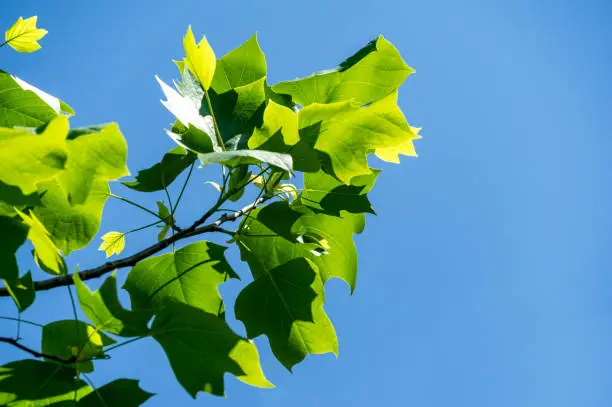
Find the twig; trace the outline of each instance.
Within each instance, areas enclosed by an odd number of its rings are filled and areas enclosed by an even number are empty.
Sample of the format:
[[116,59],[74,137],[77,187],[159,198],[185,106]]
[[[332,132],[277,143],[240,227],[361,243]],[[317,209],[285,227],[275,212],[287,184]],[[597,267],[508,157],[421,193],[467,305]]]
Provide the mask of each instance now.
[[62,364],[72,364],[76,362],[76,356],[72,356],[71,358],[67,359],[60,358],[60,357],[43,353],[37,351],[29,348],[21,344],[14,338],[0,337],[0,342],[7,343],[20,349],[28,353],[37,358],[44,358],[55,361]]

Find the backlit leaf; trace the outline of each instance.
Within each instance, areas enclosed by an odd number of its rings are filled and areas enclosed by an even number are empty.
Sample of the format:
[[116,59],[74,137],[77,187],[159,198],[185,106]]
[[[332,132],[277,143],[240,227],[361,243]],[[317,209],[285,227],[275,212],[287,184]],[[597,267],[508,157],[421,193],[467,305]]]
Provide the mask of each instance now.
[[27,272],[25,275],[16,280],[10,281],[4,280],[7,288],[17,308],[20,313],[24,312],[28,307],[34,303],[36,292],[34,288],[31,272]]
[[26,19],[20,17],[9,30],[6,31],[5,36],[5,42],[18,52],[27,53],[33,52],[41,48],[37,41],[44,37],[47,33],[47,30],[36,27],[37,20],[37,16],[33,16]]
[[125,244],[125,234],[120,232],[112,231],[102,236],[103,243],[99,246],[98,251],[105,251],[106,258],[110,257],[114,254],[118,255],[124,250]]
[[186,55],[184,62],[189,69],[203,86],[205,90],[209,90],[215,72],[216,60],[214,52],[208,43],[205,36],[197,45],[190,25],[183,40],[183,43]]
[[63,258],[62,254],[53,241],[49,233],[45,227],[33,213],[28,214],[18,211],[18,213],[24,223],[29,227],[27,236],[34,247],[34,259],[39,267],[50,274],[59,275],[67,273],[66,265]]

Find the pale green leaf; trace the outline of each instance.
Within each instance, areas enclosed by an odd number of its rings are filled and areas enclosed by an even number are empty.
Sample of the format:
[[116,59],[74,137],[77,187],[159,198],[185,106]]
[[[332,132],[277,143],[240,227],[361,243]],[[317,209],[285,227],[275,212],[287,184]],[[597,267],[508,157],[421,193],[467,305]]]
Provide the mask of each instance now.
[[209,89],[215,73],[216,59],[214,52],[208,43],[205,36],[197,45],[190,25],[183,40],[183,43],[186,55],[184,61],[185,64],[202,85],[205,90]]
[[[290,371],[295,364],[300,362],[309,354],[338,353],[338,344],[335,330],[323,309],[324,299],[324,288],[316,266],[310,261],[304,258],[297,258],[272,269],[263,268],[263,272],[257,275],[254,281],[244,288],[238,297],[235,306],[236,318],[244,323],[250,338],[265,334],[269,339],[272,350],[277,359]],[[255,256],[250,262],[259,261]]]
[[206,181],[205,184],[209,184],[210,185],[214,188],[219,192],[221,192],[222,188],[221,187],[217,182],[211,181]]
[[129,293],[133,309],[137,311],[143,310],[160,311],[168,301],[181,302],[213,314],[222,314],[224,310],[222,300],[217,287],[229,278],[238,278],[225,259],[224,251],[228,248],[209,242],[201,241],[185,246],[175,252],[148,258],[138,263],[129,273],[124,287]]
[[230,166],[234,166],[251,164],[266,163],[291,173],[293,168],[293,164],[292,157],[287,154],[277,153],[260,150],[237,150],[233,151],[216,152],[205,154],[198,154],[202,167],[211,164],[221,163]]
[[68,155],[66,138],[68,131],[68,120],[64,117],[57,117],[50,122],[42,134],[29,133],[29,131],[0,128],[0,181],[6,184],[19,187],[24,194],[30,194],[36,191],[38,183],[48,180],[61,172],[65,167]]
[[134,311],[129,311],[123,308],[118,297],[116,282],[116,272],[106,279],[98,291],[92,292],[89,289],[82,281],[77,273],[73,273],[73,278],[80,305],[85,314],[91,321],[97,329],[103,331],[113,334],[126,337],[147,335],[149,331],[147,327],[147,323],[150,318],[150,312]]
[[262,371],[256,346],[251,342],[235,334],[223,319],[183,303],[167,302],[156,317],[152,326],[154,339],[162,345],[178,381],[194,399],[200,390],[219,396],[225,395],[224,377],[225,373],[230,373],[247,384],[258,387],[269,388],[274,387],[265,377]]
[[165,154],[161,161],[150,168],[138,172],[135,181],[123,182],[124,185],[132,189],[143,192],[150,192],[162,190],[167,187],[187,168],[195,161],[196,156],[179,145]]
[[19,52],[26,53],[31,53],[41,48],[37,41],[44,37],[47,33],[47,30],[36,27],[37,21],[37,16],[33,16],[26,19],[19,17],[12,27],[7,30],[5,34],[5,42],[14,49]]
[[125,234],[120,232],[112,231],[102,236],[101,238],[103,242],[97,250],[105,252],[106,258],[110,257],[114,254],[118,255],[124,250],[125,246]]
[[66,265],[61,252],[55,244],[46,228],[33,213],[28,214],[18,211],[18,213],[24,223],[29,227],[27,236],[34,247],[33,255],[36,262],[39,267],[48,273],[56,275],[67,274]]

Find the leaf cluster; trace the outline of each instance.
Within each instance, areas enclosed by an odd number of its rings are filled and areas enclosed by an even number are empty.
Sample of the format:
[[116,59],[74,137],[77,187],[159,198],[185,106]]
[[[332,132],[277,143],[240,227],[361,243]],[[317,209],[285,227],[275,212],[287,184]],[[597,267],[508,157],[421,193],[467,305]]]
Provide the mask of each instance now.
[[[399,162],[399,155],[416,156],[413,144],[420,130],[409,125],[397,104],[397,90],[411,72],[395,47],[383,36],[378,37],[331,70],[275,84],[267,83],[267,64],[256,35],[218,59],[205,37],[197,43],[190,26],[183,40],[185,57],[175,62],[179,77],[172,86],[157,78],[165,99],[161,102],[174,118],[165,133],[177,144],[157,162],[128,180],[127,143],[116,123],[70,129],[71,107],[5,71],[0,71],[0,277],[5,287],[0,289],[0,296],[12,298],[19,314],[35,304],[36,292],[67,286],[75,291],[75,317],[41,325],[40,346],[33,350],[11,336],[0,336],[0,342],[15,346],[35,358],[16,361],[0,367],[0,405],[141,405],[151,396],[132,379],[119,379],[96,389],[87,376],[117,348],[150,337],[164,350],[177,380],[194,399],[199,391],[224,396],[226,373],[251,386],[273,388],[263,371],[254,338],[266,335],[275,358],[289,370],[311,354],[338,353],[338,338],[325,309],[325,283],[333,277],[345,281],[353,292],[357,281],[357,252],[353,237],[364,230],[366,214],[375,212],[368,198],[381,170],[370,168],[367,157],[373,154],[384,161]],[[99,248],[107,257],[120,256],[130,242],[130,234],[158,227],[151,246],[89,270],[70,272],[70,253],[89,247],[100,228],[104,205],[112,197],[152,215],[152,223],[105,233]],[[211,188],[219,193],[201,216],[181,227],[177,209],[186,188]],[[6,34],[6,44],[23,53],[39,49],[37,41],[47,32],[36,27],[36,17],[19,21]],[[221,168],[222,176],[205,187],[189,184],[192,172],[212,164]],[[156,209],[111,192],[111,182],[114,189],[138,191],[144,199],[157,192],[165,192],[168,202],[156,201]],[[242,279],[245,283],[232,309],[227,309],[218,287],[231,279]],[[251,274],[239,276],[225,255],[229,245],[236,245]],[[15,253],[24,245],[30,246],[36,270],[23,273]],[[246,329],[246,336],[238,335],[226,321],[226,312],[233,312]],[[172,198],[168,188],[179,179],[183,180],[179,195]],[[106,276],[99,289],[92,291],[85,281]],[[117,286],[117,273],[129,267],[122,288]],[[119,299],[126,292],[131,304],[126,308]],[[77,306],[88,320],[78,319]],[[225,205],[239,205],[229,211]]]

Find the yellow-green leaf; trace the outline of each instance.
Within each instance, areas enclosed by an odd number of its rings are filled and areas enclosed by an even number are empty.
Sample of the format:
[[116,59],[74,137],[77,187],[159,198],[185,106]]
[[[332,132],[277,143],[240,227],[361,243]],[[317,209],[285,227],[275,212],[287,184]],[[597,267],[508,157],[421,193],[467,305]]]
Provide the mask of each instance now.
[[112,231],[105,234],[102,238],[103,242],[98,249],[100,251],[105,251],[107,258],[115,254],[119,255],[125,248],[125,234],[120,232]]
[[205,90],[209,90],[216,67],[216,57],[213,50],[208,43],[205,36],[203,37],[199,44],[196,44],[194,36],[190,26],[189,26],[183,41],[186,56],[184,61],[190,71],[194,74]]
[[66,274],[67,270],[63,257],[60,251],[52,240],[49,233],[45,227],[33,213],[26,214],[16,209],[16,211],[22,219],[25,224],[29,227],[28,234],[28,238],[34,246],[34,258],[38,266],[45,271],[55,275]]
[[33,16],[24,20],[22,16],[17,20],[13,26],[6,31],[5,36],[5,42],[14,49],[19,52],[26,53],[31,53],[41,48],[37,41],[44,37],[47,33],[47,30],[36,27],[37,20],[37,16]]

